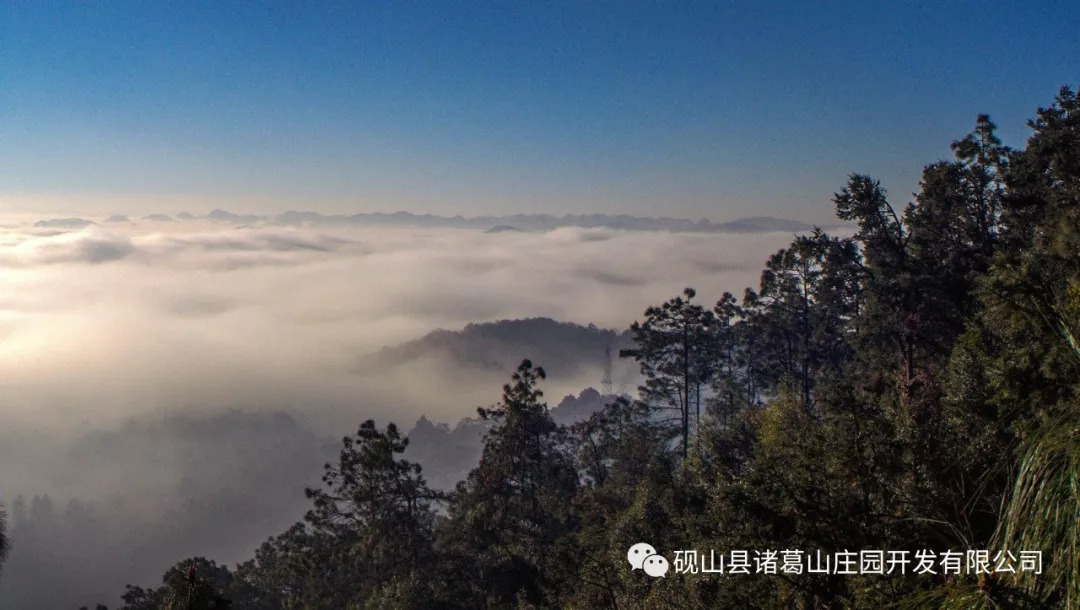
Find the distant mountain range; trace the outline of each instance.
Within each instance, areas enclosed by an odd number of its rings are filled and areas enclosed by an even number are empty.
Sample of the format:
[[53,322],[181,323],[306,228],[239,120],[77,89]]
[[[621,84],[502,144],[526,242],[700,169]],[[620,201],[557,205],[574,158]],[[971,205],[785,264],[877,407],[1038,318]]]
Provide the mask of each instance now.
[[[555,216],[548,214],[519,214],[503,216],[450,217],[428,214],[415,214],[407,212],[383,213],[361,213],[350,215],[328,215],[307,211],[289,211],[273,216],[243,215],[216,208],[205,216],[196,216],[183,212],[171,217],[161,214],[152,214],[142,219],[158,222],[194,220],[198,219],[241,225],[266,224],[280,226],[401,226],[474,229],[495,233],[524,231],[543,232],[565,227],[600,228],[651,231],[726,233],[799,232],[813,230],[813,225],[798,221],[762,216],[717,223],[704,219],[695,221],[681,218],[595,214]],[[92,221],[79,218],[58,218],[38,221],[37,227],[74,229],[96,224]],[[118,223],[130,221],[129,217],[117,214],[108,218],[105,222]]]
[[801,222],[769,217],[756,217],[715,224],[707,219],[695,221],[679,218],[597,214],[556,216],[547,214],[518,214],[505,216],[449,217],[427,214],[418,215],[407,212],[383,213],[363,213],[351,215],[323,215],[313,212],[285,212],[267,221],[279,225],[385,225],[460,228],[483,230],[494,233],[513,231],[549,231],[563,227],[608,228],[651,231],[744,233],[778,231],[795,232],[812,230],[813,225]]

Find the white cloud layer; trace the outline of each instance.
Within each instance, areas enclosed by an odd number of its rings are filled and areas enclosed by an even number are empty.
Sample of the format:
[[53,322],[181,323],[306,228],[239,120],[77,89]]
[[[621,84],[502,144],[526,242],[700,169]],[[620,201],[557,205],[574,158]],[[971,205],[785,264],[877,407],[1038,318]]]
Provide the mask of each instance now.
[[[726,290],[739,294],[756,281],[766,256],[791,241],[790,234],[698,234],[567,228],[541,233],[401,228],[233,226],[206,222],[117,222],[70,229],[8,221],[0,230],[0,408],[6,426],[0,431],[0,475],[3,497],[48,493],[62,503],[73,496],[105,508],[125,538],[77,542],[68,535],[54,541],[77,565],[102,565],[84,581],[119,595],[124,581],[145,583],[186,554],[207,554],[226,561],[242,558],[261,539],[301,517],[302,481],[316,483],[322,448],[311,438],[341,438],[365,418],[396,421],[407,429],[421,413],[450,422],[495,402],[514,362],[504,371],[477,371],[432,355],[396,367],[369,367],[373,353],[439,328],[458,329],[471,322],[540,316],[622,330],[645,310],[693,285],[708,304]],[[25,581],[22,585],[0,580],[0,598],[17,605],[44,592],[72,595],[87,584]],[[548,381],[544,389],[551,400],[599,382],[599,354],[595,368]],[[233,418],[203,426],[167,418],[179,416],[214,422],[231,408],[261,417],[280,410],[293,415],[297,426]],[[108,543],[134,559],[118,565],[91,554]],[[161,532],[161,518],[175,524],[177,544],[145,539]],[[238,502],[243,518],[230,521],[220,512]],[[286,476],[270,476],[245,461],[262,461],[272,474],[294,469]],[[265,457],[282,446],[300,458]],[[30,570],[15,551],[10,568]],[[55,604],[74,604],[68,597],[56,597]]]
[[545,233],[485,233],[465,230],[244,228],[209,224],[98,226],[62,233],[31,228],[7,228],[0,235],[0,377],[5,387],[7,418],[61,429],[66,425],[106,425],[137,413],[221,407],[312,409],[330,404],[410,419],[422,411],[450,418],[490,399],[498,389],[451,383],[452,395],[439,383],[367,378],[357,364],[365,354],[439,328],[458,328],[469,322],[536,316],[622,329],[645,309],[693,285],[708,299],[755,283],[763,258],[789,240],[789,234],[705,235],[567,228]]

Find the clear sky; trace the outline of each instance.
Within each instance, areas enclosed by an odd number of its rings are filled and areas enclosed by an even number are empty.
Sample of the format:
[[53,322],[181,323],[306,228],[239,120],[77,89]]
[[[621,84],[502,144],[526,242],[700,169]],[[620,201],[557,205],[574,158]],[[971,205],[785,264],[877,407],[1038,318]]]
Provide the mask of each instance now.
[[251,212],[309,209],[323,212],[408,210],[441,214],[605,212],[728,219],[760,213],[816,221],[831,217],[830,197],[852,171],[875,174],[901,203],[915,190],[921,165],[949,155],[948,142],[968,132],[978,112],[990,113],[1008,144],[1023,144],[1025,119],[1050,102],[1060,85],[1080,82],[1080,6],[1072,2],[631,2],[160,2],[47,2],[33,0],[0,5],[0,210],[35,209],[84,213],[228,209]]

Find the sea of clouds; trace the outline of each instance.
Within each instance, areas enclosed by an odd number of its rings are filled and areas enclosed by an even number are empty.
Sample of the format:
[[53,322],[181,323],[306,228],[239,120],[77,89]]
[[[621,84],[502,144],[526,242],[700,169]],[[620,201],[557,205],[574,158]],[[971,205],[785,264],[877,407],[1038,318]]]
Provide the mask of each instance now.
[[[244,226],[206,221],[83,223],[0,218],[0,495],[9,506],[13,497],[48,493],[60,513],[72,498],[91,507],[96,531],[34,540],[36,546],[58,545],[48,557],[70,575],[34,580],[44,561],[17,539],[0,583],[0,607],[114,603],[126,582],[152,584],[169,564],[194,553],[232,562],[249,555],[256,544],[302,516],[304,483],[313,484],[335,441],[369,417],[410,427],[419,415],[451,422],[497,400],[509,369],[494,376],[433,358],[373,369],[366,364],[379,349],[423,336],[434,329],[459,329],[467,323],[538,316],[622,330],[645,310],[693,286],[707,305],[726,290],[737,294],[756,283],[766,256],[790,242],[791,233],[701,234],[568,227],[542,233],[410,228]],[[598,368],[552,380],[545,388],[550,398],[598,384]]]

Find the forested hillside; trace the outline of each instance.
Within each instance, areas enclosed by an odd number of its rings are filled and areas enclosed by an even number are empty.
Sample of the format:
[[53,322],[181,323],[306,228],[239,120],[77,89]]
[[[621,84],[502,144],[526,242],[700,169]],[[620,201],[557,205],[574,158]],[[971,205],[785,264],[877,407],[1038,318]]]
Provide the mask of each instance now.
[[[496,406],[478,411],[486,430],[480,460],[450,494],[432,489],[415,463],[402,458],[408,441],[397,426],[367,421],[343,441],[338,461],[326,465],[322,482],[307,491],[311,509],[294,526],[257,548],[251,560],[232,569],[202,558],[181,560],[155,585],[128,588],[125,608],[356,608],[569,607],[582,608],[751,607],[1080,607],[1080,403],[1080,98],[1067,87],[1029,123],[1033,134],[1022,151],[1002,146],[988,117],[979,116],[973,132],[953,144],[955,159],[925,166],[920,191],[911,205],[896,206],[872,177],[856,174],[834,195],[837,217],[859,228],[849,239],[812,231],[766,260],[759,286],[740,295],[697,295],[692,289],[648,310],[631,329],[635,344],[621,354],[636,361],[647,381],[634,401],[618,400],[569,427],[554,422],[543,399],[544,363],[521,362]],[[877,550],[930,558],[930,571],[912,563],[871,573],[785,571],[714,574],[680,569],[676,550],[733,555],[799,550],[834,557],[850,551]],[[627,549],[643,541],[672,564],[665,578],[652,578],[627,564]],[[949,569],[945,557],[985,549],[992,569]],[[1041,573],[999,560],[1028,551],[1041,551]]]
[[629,332],[619,333],[593,325],[585,326],[543,318],[532,318],[468,324],[460,331],[439,330],[433,331],[418,339],[382,349],[362,364],[372,368],[403,363],[438,356],[461,367],[493,371],[512,369],[524,356],[553,363],[548,367],[553,375],[569,377],[583,370],[598,370],[606,347],[616,352],[630,343]]

